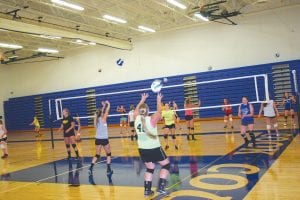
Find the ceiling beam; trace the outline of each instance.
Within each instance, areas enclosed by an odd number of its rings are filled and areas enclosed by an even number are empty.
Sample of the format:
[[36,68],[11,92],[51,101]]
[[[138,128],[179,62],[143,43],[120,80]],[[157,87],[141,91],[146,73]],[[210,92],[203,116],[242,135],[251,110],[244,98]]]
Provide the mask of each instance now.
[[107,38],[98,36],[94,36],[79,32],[74,32],[66,30],[59,29],[42,26],[13,20],[8,19],[0,18],[0,28],[17,31],[21,32],[25,32],[33,34],[42,35],[50,35],[59,36],[65,38],[69,38],[80,39],[86,41],[96,42],[97,44],[111,47],[126,50],[130,50],[132,49],[132,45],[129,41],[121,40],[113,38]]

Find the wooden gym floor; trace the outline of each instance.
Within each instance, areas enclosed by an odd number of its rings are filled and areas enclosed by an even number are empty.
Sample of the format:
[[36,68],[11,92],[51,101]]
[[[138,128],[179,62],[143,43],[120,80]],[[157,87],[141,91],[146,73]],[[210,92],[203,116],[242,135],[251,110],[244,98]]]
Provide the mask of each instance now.
[[[280,136],[272,135],[272,139],[267,138],[263,121],[256,119],[256,127],[257,145],[254,149],[250,144],[248,148],[243,146],[243,141],[239,134],[239,121],[235,120],[235,129],[224,131],[222,121],[202,121],[197,127],[197,132],[202,133],[197,136],[197,141],[187,141],[185,136],[177,136],[181,148],[177,152],[172,145],[166,153],[170,157],[171,163],[170,175],[168,181],[169,196],[161,196],[155,195],[150,199],[238,199],[290,199],[300,199],[300,191],[298,187],[298,178],[300,174],[300,138],[296,127],[289,127],[285,128],[281,126]],[[106,176],[105,162],[104,158],[95,166],[94,175],[90,177],[87,171],[91,158],[95,154],[94,150],[93,129],[84,129],[82,134],[83,140],[78,145],[83,159],[67,161],[65,147],[63,143],[61,134],[55,134],[55,150],[51,149],[50,135],[48,131],[44,131],[41,140],[35,139],[33,132],[15,132],[9,133],[9,158],[5,160],[0,160],[1,171],[0,192],[0,199],[20,199],[24,200],[43,199],[143,199],[143,174],[145,170],[143,163],[139,159],[136,143],[124,138],[119,138],[119,128],[110,128],[110,134],[114,138],[110,139],[113,158],[112,167],[114,173],[111,178]],[[154,190],[157,184],[157,177],[153,182]],[[156,177],[159,170],[154,171]],[[161,140],[164,146],[163,138]]]

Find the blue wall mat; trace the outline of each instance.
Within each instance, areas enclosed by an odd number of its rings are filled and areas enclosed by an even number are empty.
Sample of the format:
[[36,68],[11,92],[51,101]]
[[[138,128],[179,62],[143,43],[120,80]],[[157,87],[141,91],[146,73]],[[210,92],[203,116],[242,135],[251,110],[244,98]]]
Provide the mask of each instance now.
[[[34,97],[38,95],[43,97],[44,128],[50,128],[48,100],[52,99],[68,97],[85,95],[87,89],[95,89],[97,94],[137,89],[150,88],[153,79],[138,81],[114,84],[96,87],[49,93],[15,98],[11,98],[4,102],[5,118],[7,126],[9,130],[25,130],[30,129],[29,123],[32,121],[34,114]],[[240,80],[203,84],[197,86],[198,95],[202,102],[202,106],[206,106],[219,105],[223,104],[223,99],[228,98],[231,103],[240,103],[242,96],[248,96],[250,101],[256,100],[256,96],[254,88],[254,79],[244,79]],[[168,77],[168,81],[167,85],[183,84],[183,78],[186,76],[196,76],[197,81],[207,81],[228,78],[253,75],[262,74],[269,74],[269,90],[271,95],[273,95],[272,78],[272,66],[275,64],[289,64],[291,70],[297,70],[298,85],[300,85],[300,60],[295,60],[278,63],[274,63],[251,66],[222,70],[212,71]],[[112,106],[110,114],[117,114],[116,107],[123,104],[129,112],[129,105],[134,104],[136,105],[140,98],[140,91],[137,92],[116,95],[102,96],[98,96],[96,99],[97,106],[98,108],[103,100],[109,100]],[[184,87],[163,89],[164,102],[174,101],[178,104],[179,108],[183,108],[184,100]],[[82,98],[83,99],[63,100],[63,107],[68,107],[73,115],[77,113],[81,116],[87,116],[87,110],[86,99]],[[219,107],[214,109],[200,110],[200,117],[220,117],[224,115]],[[257,82],[260,100],[263,100],[265,95],[263,78],[258,78]],[[156,110],[155,99],[155,94],[149,90],[150,96],[148,102],[151,111]],[[119,124],[119,117],[111,117],[107,122]],[[82,119],[82,125],[87,125],[88,119]],[[55,120],[54,127],[58,127],[61,123]],[[255,105],[255,113],[257,114],[259,109],[259,105]],[[50,109],[55,112],[54,100]],[[233,107],[234,115],[237,115],[237,107]],[[180,118],[185,114],[179,111]],[[56,117],[54,113],[53,118]]]

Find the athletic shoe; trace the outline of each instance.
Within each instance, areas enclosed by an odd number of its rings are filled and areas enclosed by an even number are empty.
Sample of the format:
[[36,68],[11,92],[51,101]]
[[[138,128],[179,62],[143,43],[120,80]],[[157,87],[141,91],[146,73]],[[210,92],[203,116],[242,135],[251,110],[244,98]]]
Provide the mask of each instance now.
[[70,156],[69,156],[65,159],[70,160],[73,158]]
[[154,191],[150,190],[145,190],[144,192],[144,196],[147,197],[154,195]]
[[272,136],[270,135],[268,135],[268,139],[272,139]]
[[167,191],[163,189],[160,189],[156,191],[158,192],[158,193],[162,195],[163,194],[167,194],[168,192]]
[[227,125],[225,125],[224,128],[225,130],[227,127]]
[[97,185],[96,184],[94,181],[93,175],[91,173],[89,176],[89,183],[93,185]]
[[4,154],[1,158],[4,159],[8,157],[8,154]]
[[278,132],[276,135],[277,137],[281,135],[279,134]]
[[169,146],[167,144],[165,147],[165,150],[168,150],[169,148]]
[[244,138],[244,144],[247,148],[248,147],[249,141],[247,138]]

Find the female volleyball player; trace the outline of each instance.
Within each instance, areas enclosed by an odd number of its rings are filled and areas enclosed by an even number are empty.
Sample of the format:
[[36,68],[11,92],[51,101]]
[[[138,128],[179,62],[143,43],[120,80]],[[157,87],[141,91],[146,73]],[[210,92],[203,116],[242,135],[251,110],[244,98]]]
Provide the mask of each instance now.
[[196,108],[201,106],[201,101],[199,100],[198,104],[192,104],[190,97],[185,100],[184,106],[185,110],[185,118],[187,126],[188,131],[187,138],[189,141],[190,139],[190,135],[192,136],[192,140],[196,140],[194,134],[194,121],[193,112],[193,108]]
[[40,124],[37,117],[35,115],[34,118],[31,124],[28,125],[33,126],[35,126],[34,130],[36,134],[36,138],[37,137],[41,136],[40,131]]
[[228,126],[230,126],[232,130],[234,128],[233,125],[232,111],[232,107],[228,104],[230,104],[228,99],[224,99],[224,105],[222,109],[224,113],[224,119],[225,127],[224,125],[225,130]]
[[166,194],[166,190],[165,190],[170,167],[169,159],[167,157],[161,146],[158,135],[157,124],[161,118],[162,107],[161,105],[162,95],[157,93],[157,111],[153,115],[149,116],[149,107],[145,102],[149,95],[145,93],[141,95],[141,99],[136,108],[134,113],[135,123],[135,128],[138,135],[138,142],[139,154],[147,169],[145,173],[144,189],[144,195],[147,197],[155,193],[151,190],[152,184],[152,180],[155,167],[155,163],[158,162],[161,166],[157,191],[162,194]]
[[74,131],[75,124],[74,120],[70,113],[69,109],[65,108],[63,110],[63,117],[61,126],[58,131],[61,132],[63,129],[64,136],[64,140],[66,147],[68,155],[67,159],[71,159],[71,153],[70,146],[72,146],[76,154],[76,157],[78,160],[79,156],[79,155],[75,140],[75,129]]
[[176,119],[174,111],[171,109],[169,103],[166,103],[164,104],[165,108],[162,112],[162,117],[164,120],[165,125],[164,130],[164,137],[166,144],[165,149],[166,151],[169,147],[168,136],[170,133],[173,140],[174,145],[176,150],[178,150],[178,146],[175,133],[175,123]]
[[248,102],[248,98],[244,96],[243,98],[242,96],[242,104],[239,106],[238,115],[241,119],[241,135],[243,138],[245,142],[245,145],[248,146],[249,142],[249,141],[246,134],[247,128],[248,128],[251,141],[253,145],[254,148],[256,143],[255,138],[255,136],[253,132],[254,130],[254,110],[253,105]]
[[130,105],[130,112],[128,114],[128,127],[130,127],[131,131],[131,141],[135,140],[134,139],[134,137],[137,141],[137,135],[135,131],[134,124],[134,112],[135,108],[134,105]]
[[76,122],[75,125],[76,139],[77,142],[81,142],[81,124],[80,119],[78,114],[76,114],[75,121]]
[[272,124],[276,132],[277,136],[279,136],[278,125],[277,121],[277,117],[279,117],[280,116],[276,106],[273,100],[269,100],[261,104],[261,107],[259,112],[259,116],[260,118],[263,111],[264,115],[264,116],[266,120],[266,126],[268,134],[268,138],[271,138],[271,130]]
[[284,106],[284,115],[285,121],[284,126],[287,126],[288,118],[288,117],[290,114],[293,121],[294,117],[294,111],[292,110],[292,106],[291,97],[288,92],[285,92],[283,98],[282,106]]
[[[123,138],[123,126],[128,134],[127,123],[127,117],[124,115],[122,115],[120,118],[120,124],[121,130],[120,132],[122,135]],[[119,114],[125,114],[126,112],[126,110],[124,106],[122,105],[117,107],[117,112],[121,113]]]
[[7,130],[1,119],[0,121],[0,145],[3,152],[3,156],[0,158],[4,159],[8,157],[7,141]]
[[92,162],[89,169],[89,173],[92,174],[93,172],[93,168],[97,161],[100,158],[101,152],[102,147],[106,153],[107,171],[107,176],[112,176],[113,172],[111,169],[111,153],[110,146],[108,138],[108,134],[107,119],[109,113],[110,107],[110,103],[109,101],[105,101],[102,108],[97,111],[94,118],[94,126],[96,129],[95,141],[96,149],[96,155],[93,157]]

